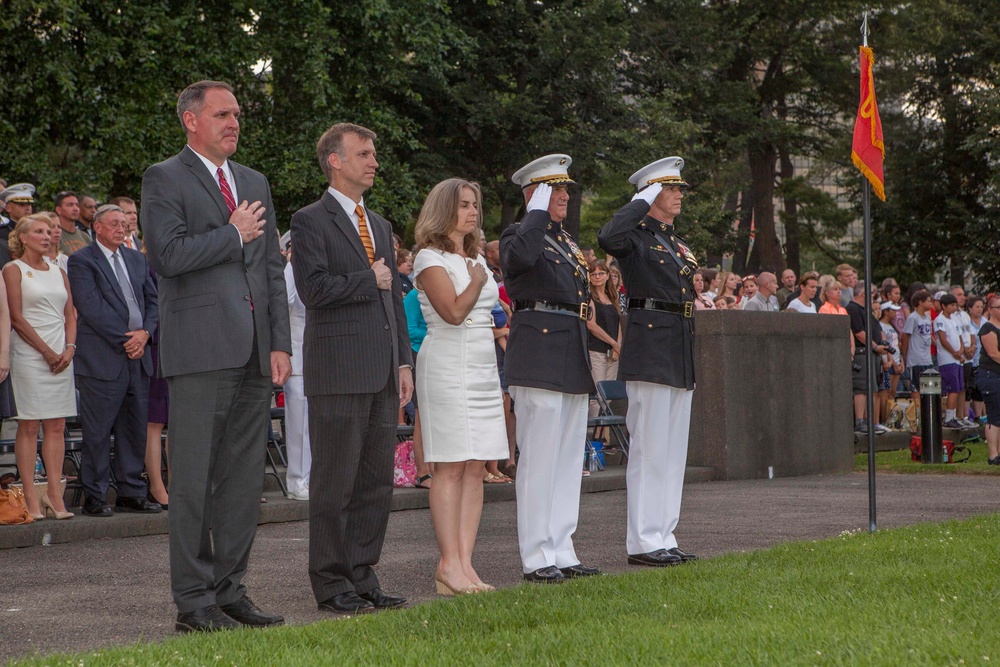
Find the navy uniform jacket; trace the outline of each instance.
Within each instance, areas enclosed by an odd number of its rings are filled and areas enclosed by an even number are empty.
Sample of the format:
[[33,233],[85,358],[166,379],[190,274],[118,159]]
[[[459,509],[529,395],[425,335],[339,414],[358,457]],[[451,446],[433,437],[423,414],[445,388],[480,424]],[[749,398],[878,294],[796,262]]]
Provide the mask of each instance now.
[[[598,237],[600,247],[619,261],[628,298],[655,299],[677,303],[693,302],[695,295],[691,280],[680,275],[680,268],[669,252],[653,235],[654,230],[665,241],[671,244],[678,257],[686,259],[681,239],[674,234],[673,227],[648,216],[649,204],[637,199],[621,208],[600,231]],[[693,319],[662,311],[633,309],[629,311],[619,364],[619,380],[645,381],[690,390],[694,389]],[[692,257],[686,261],[693,271],[697,266]]]
[[[509,385],[539,388],[571,394],[589,394],[595,391],[591,375],[585,321],[568,314],[522,310],[512,315],[504,365],[505,376]],[[579,263],[565,238],[567,234],[550,217],[546,210],[528,212],[522,221],[507,228],[500,237],[500,255],[505,287],[512,301],[539,300],[564,304],[580,304],[589,302],[586,282],[580,274],[587,271]],[[572,261],[568,260],[545,239],[546,234],[556,240]]]

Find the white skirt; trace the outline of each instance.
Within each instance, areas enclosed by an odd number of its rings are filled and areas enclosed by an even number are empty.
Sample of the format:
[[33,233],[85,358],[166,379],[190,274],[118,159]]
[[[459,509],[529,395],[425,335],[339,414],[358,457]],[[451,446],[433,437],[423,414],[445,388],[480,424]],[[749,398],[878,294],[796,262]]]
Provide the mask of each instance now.
[[497,368],[492,329],[484,326],[445,326],[431,326],[420,348],[415,381],[420,416],[425,458],[427,462],[455,462],[471,460],[506,460],[508,452],[502,393]]

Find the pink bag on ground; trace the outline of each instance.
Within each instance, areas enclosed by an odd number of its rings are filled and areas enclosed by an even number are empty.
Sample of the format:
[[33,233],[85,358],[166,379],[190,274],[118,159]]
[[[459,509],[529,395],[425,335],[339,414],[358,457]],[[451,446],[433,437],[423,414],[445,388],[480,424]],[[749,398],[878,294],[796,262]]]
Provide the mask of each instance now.
[[417,473],[412,440],[407,440],[397,444],[395,449],[394,462],[394,472],[393,485],[397,488],[414,487],[417,480]]

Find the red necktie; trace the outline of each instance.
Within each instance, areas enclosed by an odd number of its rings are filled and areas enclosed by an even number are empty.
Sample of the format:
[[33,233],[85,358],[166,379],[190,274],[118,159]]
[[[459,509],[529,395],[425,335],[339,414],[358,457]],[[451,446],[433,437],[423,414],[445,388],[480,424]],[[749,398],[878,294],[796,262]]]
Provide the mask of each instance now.
[[218,167],[217,172],[220,189],[231,214],[237,207],[233,193],[221,167]]

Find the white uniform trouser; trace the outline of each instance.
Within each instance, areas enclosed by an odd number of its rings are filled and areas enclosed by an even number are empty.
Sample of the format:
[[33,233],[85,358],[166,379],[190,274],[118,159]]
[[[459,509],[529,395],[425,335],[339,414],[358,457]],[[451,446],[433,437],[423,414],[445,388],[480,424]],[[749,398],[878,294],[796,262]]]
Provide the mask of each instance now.
[[514,402],[517,441],[520,451],[516,479],[517,511],[519,545],[524,574],[552,566],[563,568],[580,564],[573,547],[572,538],[578,523],[581,484],[585,447],[588,394],[568,394],[544,389],[513,386],[509,389]]
[[291,375],[284,385],[285,405],[285,431],[287,464],[286,479],[287,487],[290,492],[308,490],[311,465],[311,454],[308,424],[308,403],[303,391],[303,375]]
[[630,440],[627,470],[627,554],[634,555],[678,547],[673,531],[678,523],[686,464],[692,397],[692,391],[647,382],[627,381],[628,410],[626,419]]

